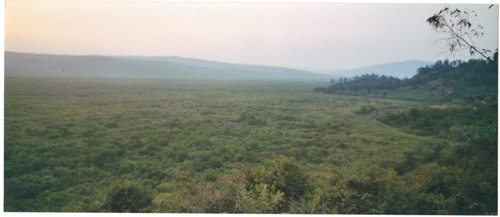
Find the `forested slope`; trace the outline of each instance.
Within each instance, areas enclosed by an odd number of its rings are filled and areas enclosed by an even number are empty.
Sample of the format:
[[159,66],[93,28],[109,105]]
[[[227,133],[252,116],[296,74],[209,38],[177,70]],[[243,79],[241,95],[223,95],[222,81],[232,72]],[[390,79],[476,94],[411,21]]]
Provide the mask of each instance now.
[[[458,61],[438,61],[434,64],[419,68],[416,75],[408,79],[401,79],[389,76],[370,74],[348,78],[342,78],[328,87],[317,87],[315,91],[327,93],[362,95],[376,97],[391,98],[432,102],[452,102],[450,101],[470,102],[494,95],[496,91],[498,83],[498,78],[497,65],[489,61],[477,59],[472,59],[466,62]],[[493,58],[497,59],[497,52]]]

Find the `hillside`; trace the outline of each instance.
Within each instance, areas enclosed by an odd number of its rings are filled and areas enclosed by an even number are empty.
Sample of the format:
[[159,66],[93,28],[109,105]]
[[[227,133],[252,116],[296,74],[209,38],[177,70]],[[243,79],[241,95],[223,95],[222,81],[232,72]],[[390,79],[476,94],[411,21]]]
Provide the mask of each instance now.
[[352,69],[346,70],[337,70],[330,73],[331,74],[339,76],[346,77],[359,76],[365,74],[372,74],[390,76],[400,78],[411,77],[416,74],[419,67],[423,67],[432,63],[427,61],[415,60],[408,60],[408,61],[380,64],[369,66]]
[[438,61],[432,65],[419,68],[416,75],[408,79],[401,79],[393,77],[381,76],[374,74],[367,74],[344,79],[325,88],[319,87],[314,90],[318,92],[370,96],[408,100],[440,102],[468,102],[490,96],[497,92],[498,76],[497,65],[492,62],[488,62],[484,60],[475,60],[473,59],[466,62],[456,61],[451,62],[447,61]]
[[296,79],[307,80],[328,79],[328,76],[305,71],[297,70],[286,68],[225,63],[177,57],[130,57],[108,56],[77,56],[61,55],[29,54],[9,52],[5,52],[5,73],[46,74],[98,75],[129,76],[157,76],[173,78],[200,79]]

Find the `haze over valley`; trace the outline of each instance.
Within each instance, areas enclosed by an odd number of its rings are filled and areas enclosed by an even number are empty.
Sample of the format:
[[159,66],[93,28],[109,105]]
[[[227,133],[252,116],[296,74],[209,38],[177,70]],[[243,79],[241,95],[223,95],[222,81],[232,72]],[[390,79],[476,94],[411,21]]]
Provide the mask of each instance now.
[[227,63],[174,56],[170,57],[113,56],[85,56],[63,55],[34,54],[10,52],[4,52],[5,58],[5,73],[51,74],[96,75],[147,76],[155,76],[177,78],[204,79],[280,79],[325,80],[332,78],[348,77],[365,74],[371,74],[391,76],[400,78],[411,77],[416,74],[417,68],[422,67],[433,63],[424,61],[408,61],[370,66],[348,70],[339,70],[326,74],[281,67],[250,65]]
[[140,76],[148,77],[152,76],[170,78],[199,79],[301,79],[310,80],[327,79],[328,76],[310,72],[280,67],[256,66],[251,65],[235,64],[184,58],[180,57],[129,57],[107,56],[80,56],[58,55],[32,54],[5,52],[6,68],[6,73],[23,74],[62,74],[79,75],[83,76],[88,75]]

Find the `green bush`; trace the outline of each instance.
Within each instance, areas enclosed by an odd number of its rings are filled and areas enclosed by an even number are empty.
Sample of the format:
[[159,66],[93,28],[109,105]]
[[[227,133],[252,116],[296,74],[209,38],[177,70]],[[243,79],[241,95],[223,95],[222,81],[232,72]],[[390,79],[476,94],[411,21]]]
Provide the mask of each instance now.
[[359,110],[354,113],[359,114],[369,114],[377,110],[376,109],[376,108],[372,106],[362,106]]
[[270,186],[274,185],[276,189],[283,193],[285,200],[297,199],[305,193],[307,189],[307,176],[302,168],[294,162],[294,158],[288,158],[284,156],[274,158],[267,167],[261,166],[248,170],[244,172],[249,184],[249,187],[261,184],[266,184]]
[[145,188],[139,184],[134,182],[113,182],[108,189],[106,193],[106,197],[102,206],[102,210],[109,212],[130,212],[135,213],[139,212],[148,211],[146,209],[150,206],[152,199],[152,195],[151,190]]

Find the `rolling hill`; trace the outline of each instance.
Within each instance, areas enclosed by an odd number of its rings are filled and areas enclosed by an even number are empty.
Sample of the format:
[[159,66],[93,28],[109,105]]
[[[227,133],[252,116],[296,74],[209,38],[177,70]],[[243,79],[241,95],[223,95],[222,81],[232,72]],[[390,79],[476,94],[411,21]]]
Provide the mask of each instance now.
[[325,80],[329,79],[329,75],[323,75],[301,70],[291,69],[287,68],[226,63],[178,57],[136,57],[114,56],[82,56],[62,55],[32,54],[9,52],[5,52],[5,73],[50,74],[95,75],[132,76],[157,76],[173,78],[206,79],[290,79],[313,80]]
[[352,69],[346,70],[339,70],[331,72],[330,74],[345,77],[349,77],[358,76],[366,74],[371,74],[391,76],[393,77],[402,78],[408,77],[409,78],[416,74],[419,67],[424,67],[424,66],[433,64],[432,62],[417,60],[408,60],[408,61],[380,64],[369,66]]

